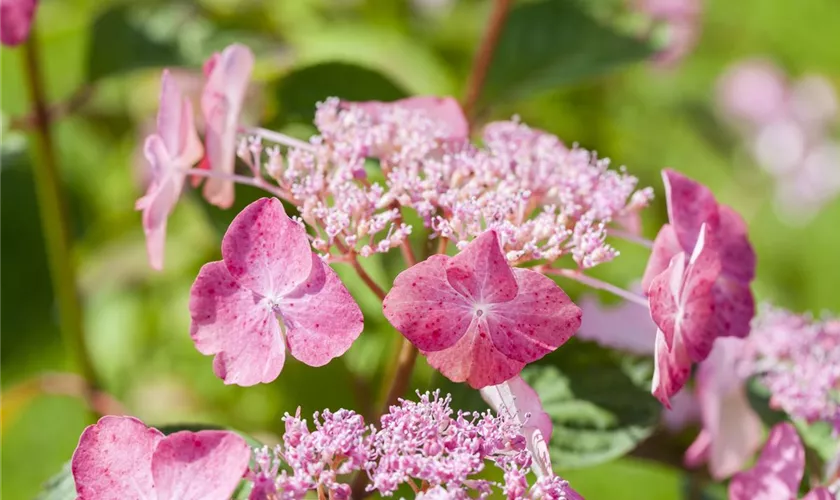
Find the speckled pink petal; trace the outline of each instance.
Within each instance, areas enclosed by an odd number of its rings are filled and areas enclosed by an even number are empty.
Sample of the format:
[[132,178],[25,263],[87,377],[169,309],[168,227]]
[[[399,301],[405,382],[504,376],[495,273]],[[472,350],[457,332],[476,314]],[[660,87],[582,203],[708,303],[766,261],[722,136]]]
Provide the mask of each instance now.
[[496,349],[491,340],[484,321],[476,319],[470,327],[466,334],[462,336],[458,342],[450,348],[434,352],[425,353],[429,364],[451,380],[455,382],[466,382],[475,389],[499,384],[520,373],[525,364],[509,358]]
[[687,257],[683,252],[673,257],[667,269],[655,277],[651,284],[649,291],[649,303],[651,318],[658,327],[666,345],[669,349],[673,344],[673,340],[676,330],[676,324],[679,312],[679,300],[685,277],[685,272]]
[[494,304],[486,314],[486,318],[492,341],[496,348],[505,355],[515,360],[527,363],[532,362],[553,351],[567,341],[580,328],[582,312],[554,281],[532,270],[515,268],[513,271],[519,293],[510,301]]
[[[761,445],[763,437],[762,425],[760,419],[752,409],[747,398],[744,379],[738,372],[737,365],[744,347],[743,340],[731,338],[720,338],[715,341],[714,347],[708,358],[699,365],[696,378],[697,396],[700,403],[704,434],[708,440],[708,452],[705,458],[708,462],[709,471],[715,480],[722,480],[731,476],[744,468]],[[697,445],[693,444],[686,453],[687,461],[691,461],[691,455]]]
[[835,500],[838,498],[833,494],[832,494],[828,488],[822,487],[817,487],[809,492],[802,500]]
[[87,427],[82,434],[71,461],[71,468],[79,500],[102,500],[157,499],[152,473],[152,455],[164,434],[152,428],[148,428],[139,420],[133,417],[104,416],[95,424]]
[[421,351],[438,351],[452,347],[463,337],[471,323],[474,313],[472,305],[451,286],[446,276],[446,267],[451,258],[443,255],[435,255],[415,265],[404,271],[397,276],[391,289],[383,301],[383,313],[390,323]]
[[652,250],[642,280],[642,288],[645,295],[649,294],[650,285],[655,277],[663,272],[668,266],[674,255],[684,251],[677,239],[673,226],[669,224],[665,224],[661,228],[654,242]]
[[719,214],[720,224],[718,230],[718,236],[721,246],[721,257],[723,265],[723,272],[731,278],[747,284],[755,278],[756,268],[756,255],[747,235],[747,227],[745,222],[739,214],[726,205],[719,205]]
[[729,496],[731,500],[787,500],[796,498],[804,470],[805,458],[803,445],[793,425],[786,422],[774,426],[756,464],[752,469],[735,475],[729,485]]
[[35,13],[37,5],[37,0],[2,0],[0,3],[0,41],[3,45],[10,46],[14,46],[23,42],[28,38]]
[[[163,268],[166,229],[168,217],[178,200],[183,186],[184,179],[183,175],[171,174],[165,174],[156,177],[149,186],[147,194],[136,202],[136,208],[143,211],[142,218],[149,261],[152,268],[159,270]],[[144,147],[144,155],[156,171],[165,171],[171,167],[172,159],[167,152],[162,138],[156,134],[147,138]]]
[[222,261],[205,264],[201,269],[192,287],[190,295],[191,335],[198,351],[206,355],[214,355],[214,372],[228,384],[247,386],[274,381],[281,372],[285,358],[285,346],[279,322],[266,299],[240,286],[229,274]]
[[680,310],[678,314],[677,334],[681,336],[689,356],[697,363],[707,358],[719,333],[717,326],[715,302],[713,287],[721,272],[721,265],[717,241],[708,226],[704,224],[701,228],[696,246],[687,265],[685,279],[680,297]]
[[480,391],[483,398],[495,411],[499,415],[505,415],[510,419],[518,422],[523,425],[523,433],[527,441],[527,446],[534,459],[534,469],[538,477],[547,476],[553,474],[547,443],[550,442],[553,431],[553,425],[549,416],[544,410],[538,394],[519,375],[509,380],[497,385],[485,387]]
[[511,301],[517,294],[517,284],[510,266],[501,250],[496,232],[492,230],[487,230],[471,242],[455,256],[451,258],[446,268],[446,276],[452,287],[460,293],[481,305],[488,305],[493,303]]
[[334,271],[317,256],[311,253],[312,269],[309,278],[283,298],[277,305],[286,329],[287,344],[293,357],[310,366],[321,366],[346,352],[362,331],[364,320],[361,310]]
[[575,337],[580,340],[594,341],[602,346],[641,355],[652,355],[654,351],[655,338],[657,327],[653,321],[647,309],[636,304],[626,301],[614,306],[603,306],[596,296],[588,295],[578,300],[582,313],[582,323]]
[[729,336],[743,338],[747,337],[750,331],[752,320],[756,312],[756,306],[754,297],[749,285],[730,279],[725,276],[720,276],[714,285],[713,292],[715,301],[717,328],[720,336]]
[[447,126],[447,138],[461,140],[469,137],[469,126],[466,118],[457,100],[451,97],[423,96],[415,96],[391,102],[384,102],[374,101],[351,103],[360,107],[370,114],[377,115],[393,107],[399,107],[410,110],[422,110],[431,118]]
[[719,224],[718,205],[712,193],[708,188],[676,171],[669,169],[664,169],[662,174],[666,192],[669,220],[674,230],[681,247],[687,252],[695,247],[701,224],[707,223],[712,231],[716,231]]
[[243,438],[234,433],[226,431],[205,430],[197,432],[182,431],[171,434],[161,441],[154,453],[152,461],[152,473],[159,500],[226,500],[230,498],[247,469],[251,453],[250,449]]
[[[207,81],[201,97],[201,106],[205,124],[205,141],[210,169],[230,176],[234,171],[236,146],[236,135],[240,113],[254,64],[254,57],[250,49],[242,45],[234,44],[224,49],[218,57],[214,57],[206,67]],[[222,208],[230,208],[234,198],[233,182],[210,177],[205,184],[203,195],[209,202]]]
[[262,198],[250,204],[236,216],[225,233],[222,244],[222,253],[224,261],[232,277],[242,286],[274,300],[289,292],[305,281],[310,274],[312,263],[312,252],[304,229],[286,215],[281,202],[275,198]]
[[652,384],[652,393],[666,408],[671,409],[670,398],[682,389],[690,375],[692,363],[679,337],[674,338],[673,346],[670,350],[664,340],[664,335],[660,329],[657,333],[655,346],[654,369]]

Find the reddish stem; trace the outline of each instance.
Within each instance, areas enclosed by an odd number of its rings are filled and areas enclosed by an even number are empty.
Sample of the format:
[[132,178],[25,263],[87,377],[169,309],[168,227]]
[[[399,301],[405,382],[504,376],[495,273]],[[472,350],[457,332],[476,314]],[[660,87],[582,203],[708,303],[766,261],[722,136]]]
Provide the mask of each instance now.
[[506,20],[508,15],[511,0],[495,0],[487,29],[476,54],[468,81],[463,110],[471,124],[474,122],[477,104],[497,45]]

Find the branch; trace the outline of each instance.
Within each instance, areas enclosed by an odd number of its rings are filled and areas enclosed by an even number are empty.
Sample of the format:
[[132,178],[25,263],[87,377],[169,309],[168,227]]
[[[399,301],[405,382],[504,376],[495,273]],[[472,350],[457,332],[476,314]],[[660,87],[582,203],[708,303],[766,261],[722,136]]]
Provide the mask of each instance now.
[[473,65],[468,80],[463,109],[471,124],[475,118],[476,106],[482,90],[493,56],[496,47],[509,12],[511,0],[494,0],[493,9],[483,38],[474,59]]

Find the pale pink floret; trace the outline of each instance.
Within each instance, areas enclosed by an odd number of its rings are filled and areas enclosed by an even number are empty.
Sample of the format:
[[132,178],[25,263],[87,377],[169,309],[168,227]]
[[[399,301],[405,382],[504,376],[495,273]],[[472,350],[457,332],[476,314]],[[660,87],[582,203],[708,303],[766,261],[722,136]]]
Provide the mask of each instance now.
[[146,237],[148,257],[153,268],[160,270],[163,265],[167,219],[179,197],[184,183],[185,176],[183,172],[200,160],[203,150],[194,125],[192,105],[189,99],[185,98],[168,69],[164,70],[162,75],[160,105],[157,118],[157,131],[145,139],[144,154],[151,166],[152,180],[145,195],[137,201],[136,208],[143,211],[143,226]]
[[390,323],[425,354],[430,364],[454,382],[468,382],[474,389],[498,384],[518,374],[525,365],[542,357],[566,342],[580,326],[581,311],[553,281],[534,271],[510,267],[501,251],[495,231],[489,230],[469,244],[456,256],[435,255],[401,273],[383,303],[384,312]]
[[741,470],[759,448],[763,437],[762,423],[750,404],[746,393],[745,374],[739,368],[742,363],[746,341],[738,338],[718,338],[707,360],[700,364],[697,375],[697,395],[700,405],[703,429],[686,453],[686,464],[693,466],[706,462],[713,479],[722,480]]
[[[204,69],[207,81],[201,96],[201,107],[205,125],[205,139],[208,165],[211,170],[223,175],[231,175],[234,171],[237,142],[236,138],[239,118],[254,63],[254,56],[248,47],[238,44],[233,44],[224,49],[221,53],[214,54],[206,63]],[[209,202],[222,208],[230,208],[234,199],[234,186],[232,181],[216,178],[209,178],[205,184],[203,194]]]
[[370,101],[349,103],[349,104],[360,108],[377,120],[381,119],[382,114],[392,111],[397,108],[413,111],[419,111],[423,113],[429,118],[442,125],[446,128],[445,135],[448,140],[462,141],[469,138],[469,124],[457,100],[451,97],[421,96],[415,96],[391,102]]
[[84,430],[72,459],[72,471],[79,500],[121,500],[144,499],[169,500],[225,500],[229,498],[247,470],[251,452],[244,439],[232,432],[208,430],[196,432],[182,431],[166,436],[133,417],[106,416]]
[[[756,464],[752,469],[736,474],[729,485],[729,500],[794,500],[798,499],[799,484],[803,476],[805,464],[805,453],[802,443],[793,424],[785,422],[776,425],[772,430]],[[825,487],[816,487],[805,496],[803,500],[832,500],[836,498]]]
[[37,0],[0,0],[0,41],[3,45],[10,46],[14,46],[23,42],[28,38],[37,6]]
[[717,335],[713,289],[714,283],[721,271],[721,266],[717,243],[708,227],[703,224],[694,251],[689,259],[683,252],[674,256],[668,268],[654,279],[650,288],[650,306],[651,316],[658,327],[655,346],[655,369],[652,392],[666,407],[670,407],[669,398],[681,389],[689,377],[692,363],[702,362],[708,356]]
[[749,284],[755,278],[756,255],[747,237],[747,227],[740,215],[726,205],[718,204],[710,190],[701,184],[673,170],[667,169],[663,171],[670,224],[664,225],[657,236],[642,282],[643,288],[648,294],[652,280],[665,269],[673,256],[680,252],[691,253],[694,247],[702,224],[706,223],[718,244],[722,271],[714,284],[715,314],[719,335],[744,337],[749,333],[751,320],[755,313],[755,303]]
[[246,386],[273,381],[283,368],[287,348],[293,357],[311,366],[322,366],[346,351],[362,331],[363,319],[360,309],[333,270],[312,252],[304,228],[286,215],[279,199],[263,198],[246,207],[233,221],[225,234],[222,245],[223,260],[206,264],[201,270],[191,290],[190,309],[192,318],[191,335],[198,350],[207,355],[215,355],[214,372],[227,383]]

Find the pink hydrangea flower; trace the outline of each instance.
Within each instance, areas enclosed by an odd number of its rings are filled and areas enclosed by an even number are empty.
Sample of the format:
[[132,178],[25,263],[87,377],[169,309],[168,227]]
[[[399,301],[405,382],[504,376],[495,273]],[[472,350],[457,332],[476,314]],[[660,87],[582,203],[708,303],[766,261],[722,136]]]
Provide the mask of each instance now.
[[356,106],[372,116],[376,120],[380,120],[384,113],[392,112],[395,108],[401,108],[405,110],[415,110],[423,112],[427,117],[445,126],[448,140],[455,141],[463,141],[469,139],[469,124],[457,100],[451,97],[421,96],[415,96],[391,102],[374,101],[346,103],[350,106]]
[[696,378],[697,394],[699,401],[703,428],[694,442],[686,452],[686,463],[692,467],[707,461],[710,474],[717,480],[723,480],[741,470],[759,448],[763,438],[763,429],[760,419],[750,405],[746,392],[745,375],[741,369],[746,343],[745,339],[731,338],[718,338],[710,355],[699,367]]
[[580,326],[582,312],[552,280],[532,270],[510,267],[501,251],[496,233],[490,229],[469,244],[456,256],[435,255],[399,274],[383,303],[383,310],[390,323],[425,354],[430,364],[454,382],[468,382],[474,389],[501,383],[517,375],[526,364],[542,357],[566,342]]
[[[776,424],[772,430],[756,464],[752,469],[736,474],[729,484],[729,500],[794,500],[798,498],[799,485],[803,476],[805,464],[805,454],[803,445],[793,425],[789,423]],[[835,496],[823,487],[815,487],[802,500],[834,500]]]
[[222,245],[222,261],[212,262],[203,266],[191,290],[190,307],[192,320],[191,335],[198,350],[205,355],[215,354],[214,372],[227,383],[246,386],[273,381],[283,368],[287,348],[293,357],[311,366],[322,366],[347,350],[363,329],[363,316],[358,306],[332,269],[310,250],[308,238],[303,227],[286,215],[280,201],[273,198],[263,198],[246,207],[233,221],[225,234]]
[[10,46],[14,46],[23,42],[28,38],[35,13],[37,5],[37,0],[0,0],[0,41],[3,45]]
[[703,224],[693,253],[689,259],[684,252],[675,255],[666,270],[655,277],[650,287],[650,315],[659,328],[656,335],[655,350],[655,369],[651,391],[666,407],[670,407],[669,398],[681,389],[689,377],[692,364],[706,359],[718,334],[715,313],[713,286],[721,271],[721,265],[717,244],[707,225]]
[[670,224],[663,225],[656,239],[642,282],[643,289],[650,293],[651,281],[667,267],[673,256],[681,252],[691,254],[699,237],[701,225],[705,223],[719,248],[721,272],[713,285],[714,304],[713,309],[718,335],[744,337],[750,332],[750,322],[755,313],[755,303],[749,284],[755,278],[756,255],[747,237],[747,228],[745,222],[736,212],[726,205],[718,204],[710,190],[699,183],[671,169],[665,169],[663,173]]
[[144,154],[151,166],[152,180],[145,195],[137,201],[136,208],[143,211],[143,226],[146,237],[148,258],[152,267],[159,270],[163,267],[164,250],[167,220],[182,191],[185,175],[182,171],[188,169],[202,158],[203,149],[195,128],[192,105],[189,99],[185,98],[168,69],[164,70],[162,76],[160,103],[157,119],[157,131],[145,139]]
[[247,470],[251,452],[244,439],[232,432],[209,430],[196,432],[182,431],[165,436],[156,429],[147,427],[138,419],[131,417],[104,416],[95,424],[86,428],[73,455],[71,466],[79,500],[123,500],[127,499],[190,500],[228,500]]
[[[207,81],[201,96],[201,107],[205,125],[205,140],[207,152],[205,167],[224,175],[231,175],[234,171],[236,155],[238,122],[254,63],[254,56],[248,47],[238,44],[233,44],[224,49],[221,53],[214,54],[205,64],[204,69]],[[209,202],[222,208],[230,208],[234,199],[234,189],[233,182],[219,178],[209,178],[205,183],[203,194]]]

